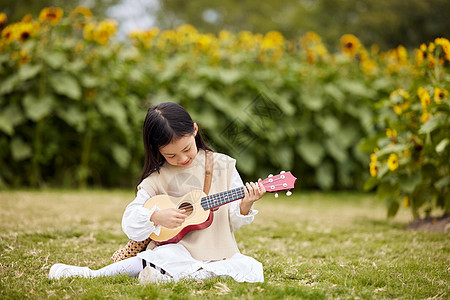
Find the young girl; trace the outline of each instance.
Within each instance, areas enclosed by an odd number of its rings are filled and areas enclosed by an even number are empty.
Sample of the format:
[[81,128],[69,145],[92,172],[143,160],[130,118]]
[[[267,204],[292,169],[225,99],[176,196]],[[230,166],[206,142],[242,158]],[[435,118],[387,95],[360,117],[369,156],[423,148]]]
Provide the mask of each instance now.
[[[265,187],[259,182],[245,184],[245,197],[241,199],[219,207],[214,213],[213,223],[205,229],[188,232],[178,243],[157,246],[139,253],[137,256],[114,263],[99,270],[61,264],[54,264],[50,270],[49,277],[55,279],[74,276],[93,277],[126,274],[139,277],[141,283],[168,281],[176,281],[184,278],[203,279],[215,276],[228,276],[239,282],[264,282],[262,264],[254,259],[240,253],[235,242],[233,231],[252,222],[257,211],[252,209],[252,204],[265,194]],[[153,233],[159,235],[162,226],[170,229],[180,227],[187,217],[184,209],[160,209],[156,205],[149,210],[143,206],[150,197],[163,194],[176,197],[180,197],[194,190],[202,190],[205,176],[205,159],[206,151],[211,151],[200,135],[198,126],[183,107],[174,103],[163,103],[149,108],[143,127],[143,135],[145,150],[145,162],[140,182],[135,200],[128,205],[123,215],[122,226],[124,232],[132,240],[143,241]],[[213,153],[214,163],[210,194],[218,193],[244,185],[235,167],[235,160],[223,154]]]

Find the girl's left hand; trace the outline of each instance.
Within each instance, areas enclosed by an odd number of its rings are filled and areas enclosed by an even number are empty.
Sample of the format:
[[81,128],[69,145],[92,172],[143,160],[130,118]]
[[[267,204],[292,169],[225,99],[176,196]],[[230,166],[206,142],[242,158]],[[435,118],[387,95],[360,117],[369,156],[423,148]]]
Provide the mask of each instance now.
[[246,183],[246,185],[244,188],[244,192],[245,196],[242,200],[240,206],[240,211],[242,215],[247,215],[252,207],[253,203],[260,199],[265,193],[266,191],[261,179],[260,180],[259,178],[258,183]]

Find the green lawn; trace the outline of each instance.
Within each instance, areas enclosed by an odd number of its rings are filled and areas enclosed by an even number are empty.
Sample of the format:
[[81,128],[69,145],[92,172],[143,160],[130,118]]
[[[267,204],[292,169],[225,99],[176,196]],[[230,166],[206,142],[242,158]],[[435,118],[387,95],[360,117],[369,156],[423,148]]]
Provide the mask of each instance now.
[[115,250],[127,242],[126,236],[122,233],[120,223],[125,206],[134,198],[133,191],[62,191],[51,190],[47,191],[0,191],[0,278],[0,299],[45,298],[114,298],[140,299],[171,298],[180,299],[203,298],[229,298],[286,299],[301,298],[322,299],[389,298],[412,299],[448,299],[450,295],[449,287],[450,271],[450,245],[449,233],[407,231],[403,229],[410,220],[410,213],[402,210],[393,221],[386,220],[384,203],[377,202],[372,195],[353,193],[317,193],[297,192],[292,196],[275,198],[268,194],[255,205],[260,212],[254,223],[239,230],[235,235],[241,251],[264,263],[265,282],[261,284],[238,283],[228,279],[197,281],[187,281],[156,286],[149,285],[145,286],[139,285],[137,279],[120,276],[91,279],[74,278],[57,281],[48,279],[48,271],[52,264],[59,262],[90,267],[96,269],[110,263],[110,257]]

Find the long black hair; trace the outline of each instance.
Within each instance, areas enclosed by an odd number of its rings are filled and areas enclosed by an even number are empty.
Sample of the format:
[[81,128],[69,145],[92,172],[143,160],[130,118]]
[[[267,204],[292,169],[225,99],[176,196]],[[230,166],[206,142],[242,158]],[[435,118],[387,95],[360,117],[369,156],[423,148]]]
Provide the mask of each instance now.
[[[184,108],[178,104],[170,102],[166,102],[150,107],[146,116],[143,127],[143,140],[145,151],[145,161],[141,177],[140,182],[154,172],[158,172],[166,160],[160,153],[159,149],[182,137],[194,134],[194,123],[188,112]],[[206,144],[199,129],[195,137],[196,146],[199,149],[212,151]]]

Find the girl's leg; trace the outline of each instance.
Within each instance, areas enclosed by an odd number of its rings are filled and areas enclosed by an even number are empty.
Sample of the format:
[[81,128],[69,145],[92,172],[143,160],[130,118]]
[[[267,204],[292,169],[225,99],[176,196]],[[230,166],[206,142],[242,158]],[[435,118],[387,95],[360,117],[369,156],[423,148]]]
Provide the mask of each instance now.
[[94,273],[93,277],[106,276],[110,276],[120,274],[127,274],[131,277],[137,277],[144,267],[142,259],[137,257],[130,257],[132,258],[125,259],[121,261],[117,262],[95,271],[92,272]]
[[93,277],[108,276],[120,274],[127,274],[131,277],[136,277],[144,269],[143,260],[137,257],[133,257],[112,264],[98,270],[92,270],[86,267],[81,267],[62,264],[56,264],[51,267],[49,274],[49,278],[54,279],[64,278],[69,277]]

